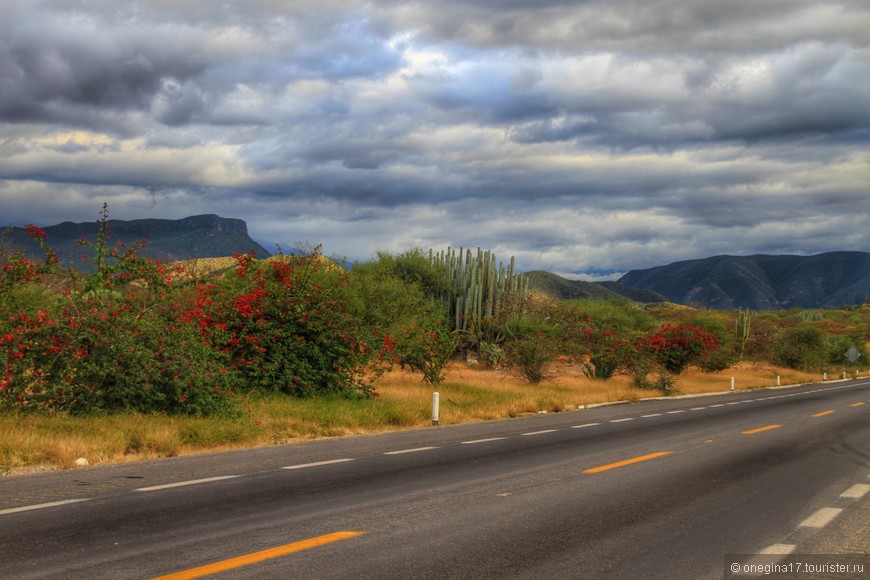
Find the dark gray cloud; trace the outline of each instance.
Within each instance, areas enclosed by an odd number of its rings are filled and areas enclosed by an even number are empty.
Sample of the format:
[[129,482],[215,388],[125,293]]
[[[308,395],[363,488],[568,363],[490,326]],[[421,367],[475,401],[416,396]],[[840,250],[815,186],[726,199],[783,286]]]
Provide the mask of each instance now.
[[256,239],[288,246],[300,240],[325,243],[327,251],[358,259],[411,246],[481,246],[518,258],[523,269],[542,268],[560,272],[613,272],[720,253],[811,253],[839,249],[870,250],[870,233],[854,224],[870,217],[870,8],[862,1],[740,0],[725,3],[711,0],[468,1],[286,2],[277,0],[215,1],[11,0],[0,23],[0,216],[12,225],[94,219],[104,200],[119,219],[213,213],[245,219]]

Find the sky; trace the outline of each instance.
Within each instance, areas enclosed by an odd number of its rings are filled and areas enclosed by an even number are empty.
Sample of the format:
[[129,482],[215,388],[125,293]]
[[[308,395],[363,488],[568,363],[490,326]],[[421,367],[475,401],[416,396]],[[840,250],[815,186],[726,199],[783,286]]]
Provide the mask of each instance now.
[[0,0],[0,226],[96,221],[105,201],[112,219],[177,218],[206,213],[246,220],[250,235],[270,249],[322,244],[325,253],[359,261],[411,248],[482,247],[505,259],[515,255],[519,270],[541,269],[580,279],[613,279],[625,271],[722,254],[811,254],[840,250],[870,251],[870,4],[865,0],[422,0],[418,1],[270,0]]

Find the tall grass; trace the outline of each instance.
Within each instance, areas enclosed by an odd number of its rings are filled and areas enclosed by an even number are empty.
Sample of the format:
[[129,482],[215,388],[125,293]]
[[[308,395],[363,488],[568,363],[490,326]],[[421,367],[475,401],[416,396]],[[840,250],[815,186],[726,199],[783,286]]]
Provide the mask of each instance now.
[[[0,415],[0,473],[20,473],[32,469],[64,469],[73,467],[77,458],[86,458],[91,465],[284,443],[313,438],[331,437],[428,426],[431,422],[432,386],[422,382],[418,374],[397,370],[378,379],[376,398],[355,400],[337,397],[297,399],[280,396],[250,395],[242,400],[244,415],[234,418],[201,418],[134,414],[80,417],[61,414],[41,416],[10,413]],[[606,382],[585,377],[578,368],[559,367],[553,380],[533,386],[501,371],[479,369],[455,362],[448,367],[445,381],[439,385],[441,424],[453,424],[575,409],[579,405],[621,400],[635,401],[654,395],[658,392],[633,388],[630,377],[618,376]],[[778,374],[783,385],[820,379],[816,375],[765,365],[743,363],[719,373],[702,373],[691,369],[676,380],[677,393],[704,393],[729,390],[732,375],[737,389],[774,386]]]

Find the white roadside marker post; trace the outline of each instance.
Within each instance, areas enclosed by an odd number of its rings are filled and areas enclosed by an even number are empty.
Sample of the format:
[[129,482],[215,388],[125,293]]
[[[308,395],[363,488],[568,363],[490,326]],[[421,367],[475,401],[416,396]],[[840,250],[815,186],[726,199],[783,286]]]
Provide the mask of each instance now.
[[432,399],[432,426],[439,426],[439,392],[433,392]]

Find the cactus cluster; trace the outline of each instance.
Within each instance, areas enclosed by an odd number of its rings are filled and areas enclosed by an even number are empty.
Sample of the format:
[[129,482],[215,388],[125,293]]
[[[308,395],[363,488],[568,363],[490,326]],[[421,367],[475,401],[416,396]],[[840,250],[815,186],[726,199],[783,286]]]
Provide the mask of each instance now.
[[443,278],[442,294],[439,298],[447,310],[456,330],[464,332],[477,339],[483,337],[491,330],[493,321],[498,315],[508,294],[523,294],[528,291],[529,283],[527,277],[517,273],[513,256],[507,265],[497,261],[494,253],[477,248],[477,253],[461,248],[457,250],[449,248],[439,252],[429,251],[429,260],[431,268]]

